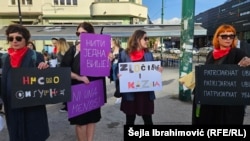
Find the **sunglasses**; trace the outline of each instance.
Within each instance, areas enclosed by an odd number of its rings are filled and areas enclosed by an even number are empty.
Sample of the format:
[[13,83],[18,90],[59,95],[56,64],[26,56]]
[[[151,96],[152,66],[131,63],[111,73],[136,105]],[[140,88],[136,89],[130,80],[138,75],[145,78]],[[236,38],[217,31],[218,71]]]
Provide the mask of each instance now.
[[14,42],[14,39],[19,42],[22,41],[23,37],[19,36],[14,37],[10,36],[9,38],[8,36],[8,41],[12,42],[13,40]]
[[142,38],[145,40],[143,41],[148,41],[150,39],[147,37]]
[[219,35],[221,38],[225,40],[229,38],[232,39],[236,38],[235,37],[235,35],[233,34],[229,35]]
[[79,37],[81,33],[88,33],[86,32],[76,32],[76,36],[78,36]]

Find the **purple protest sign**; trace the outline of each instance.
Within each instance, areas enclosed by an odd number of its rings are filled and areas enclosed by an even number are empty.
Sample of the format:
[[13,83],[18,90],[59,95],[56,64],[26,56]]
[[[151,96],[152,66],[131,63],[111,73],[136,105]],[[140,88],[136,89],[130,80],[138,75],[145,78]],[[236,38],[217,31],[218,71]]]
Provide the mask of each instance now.
[[96,34],[81,34],[80,37],[81,48],[80,57],[80,73],[81,75],[90,76],[109,76],[110,74],[110,62],[108,58],[108,56],[111,50],[111,37],[110,35]]
[[97,81],[92,81],[88,84],[81,84],[75,85],[70,88],[72,89],[71,96],[71,101],[67,103],[68,113],[68,117],[71,118],[82,114],[92,110],[95,109],[96,109],[104,105],[104,94],[103,81],[101,80],[95,80]]

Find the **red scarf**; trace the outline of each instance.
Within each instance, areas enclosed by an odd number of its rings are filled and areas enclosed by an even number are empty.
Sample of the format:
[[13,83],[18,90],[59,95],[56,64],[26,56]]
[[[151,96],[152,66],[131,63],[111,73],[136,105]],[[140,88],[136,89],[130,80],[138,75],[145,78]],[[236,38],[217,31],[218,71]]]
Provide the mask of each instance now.
[[56,45],[53,49],[53,53],[56,54],[57,54],[57,47]]
[[13,68],[17,68],[20,67],[22,61],[24,56],[28,49],[27,47],[23,47],[23,48],[16,50],[12,49],[14,48],[10,48],[8,49],[8,53],[10,56],[10,63]]
[[132,61],[137,61],[142,60],[142,59],[144,56],[144,50],[139,50],[137,51],[137,50],[130,53],[130,57]]
[[213,55],[214,59],[218,59],[223,57],[228,54],[231,48],[232,47],[227,47],[227,48],[223,50],[219,49],[214,49],[213,51]]

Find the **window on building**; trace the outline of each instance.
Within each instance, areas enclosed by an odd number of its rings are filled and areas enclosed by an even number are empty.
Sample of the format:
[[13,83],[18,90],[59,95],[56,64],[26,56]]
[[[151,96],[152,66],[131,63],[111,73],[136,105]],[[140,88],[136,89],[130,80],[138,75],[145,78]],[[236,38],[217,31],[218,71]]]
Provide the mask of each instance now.
[[17,5],[16,0],[11,0],[11,5]]
[[[32,0],[20,0],[20,4],[23,5],[32,5]],[[11,0],[11,5],[18,5],[18,0]]]
[[77,0],[73,0],[73,5],[77,5]]
[[22,0],[22,4],[25,5],[32,5],[32,0]]
[[58,0],[54,0],[54,5],[59,5]]
[[96,0],[96,2],[119,2],[119,0]]
[[65,5],[65,0],[60,0],[60,5]]
[[77,5],[77,0],[54,0],[54,5],[63,5],[61,6],[66,5]]

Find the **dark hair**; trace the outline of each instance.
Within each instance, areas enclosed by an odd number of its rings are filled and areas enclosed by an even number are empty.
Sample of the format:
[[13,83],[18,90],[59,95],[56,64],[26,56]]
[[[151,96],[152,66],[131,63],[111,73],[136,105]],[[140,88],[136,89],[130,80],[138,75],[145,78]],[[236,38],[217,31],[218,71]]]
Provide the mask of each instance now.
[[52,40],[58,40],[58,39],[54,37],[52,38],[50,39]]
[[81,28],[85,29],[88,33],[95,33],[94,28],[91,23],[85,22],[81,23],[80,23],[77,28],[77,31],[80,27]]
[[27,45],[31,35],[30,34],[29,30],[25,27],[19,24],[13,24],[9,25],[5,32],[5,33],[7,37],[6,39],[9,44],[8,38],[9,36],[9,34],[14,33],[18,33],[22,35],[25,40],[26,44]]
[[[133,51],[137,50],[137,49],[139,45],[139,39],[140,41],[143,37],[145,33],[146,35],[146,31],[142,30],[136,30],[132,35],[128,40],[127,45],[126,52],[129,53],[133,52]],[[143,49],[146,51],[148,51],[148,49]]]
[[65,38],[59,38],[58,41],[62,41],[67,42]]
[[32,44],[33,48],[33,50],[36,50],[36,46],[35,45],[32,41],[28,41],[27,45],[30,44]]

